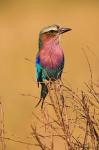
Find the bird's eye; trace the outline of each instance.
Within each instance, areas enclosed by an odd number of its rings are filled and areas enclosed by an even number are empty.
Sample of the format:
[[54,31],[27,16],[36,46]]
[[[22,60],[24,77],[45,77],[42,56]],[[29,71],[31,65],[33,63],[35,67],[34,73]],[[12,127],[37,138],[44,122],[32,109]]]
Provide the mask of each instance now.
[[50,33],[52,34],[56,34],[58,32],[54,30],[51,30]]
[[52,30],[49,32],[53,33],[56,31]]

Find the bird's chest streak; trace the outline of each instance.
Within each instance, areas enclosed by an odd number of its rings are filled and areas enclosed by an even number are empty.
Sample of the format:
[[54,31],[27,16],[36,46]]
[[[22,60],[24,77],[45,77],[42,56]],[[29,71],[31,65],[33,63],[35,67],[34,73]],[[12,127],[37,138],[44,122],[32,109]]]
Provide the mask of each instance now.
[[40,62],[42,66],[42,67],[46,68],[46,67],[50,69],[54,69],[61,65],[62,61],[63,63],[63,59],[64,55],[63,57],[63,51],[60,47],[58,43],[49,43],[43,47],[40,51]]

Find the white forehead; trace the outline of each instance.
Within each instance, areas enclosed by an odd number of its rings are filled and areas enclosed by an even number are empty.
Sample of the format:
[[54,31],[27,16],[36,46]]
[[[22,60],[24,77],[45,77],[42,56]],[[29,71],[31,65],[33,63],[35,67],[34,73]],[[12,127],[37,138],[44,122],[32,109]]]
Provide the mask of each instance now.
[[52,30],[57,31],[58,30],[58,26],[48,26],[50,27],[43,28],[41,31],[41,33],[45,33],[51,31]]

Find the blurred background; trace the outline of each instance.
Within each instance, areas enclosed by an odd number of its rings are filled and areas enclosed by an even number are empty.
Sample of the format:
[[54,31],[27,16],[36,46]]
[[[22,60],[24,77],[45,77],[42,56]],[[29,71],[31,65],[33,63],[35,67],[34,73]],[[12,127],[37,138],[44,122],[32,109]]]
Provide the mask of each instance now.
[[[94,81],[99,82],[99,72],[98,68],[99,64],[99,1],[97,0],[60,0],[16,0],[0,0],[0,86],[0,92],[1,100],[3,103],[5,119],[5,127],[6,137],[20,137],[19,139],[27,141],[27,137],[29,136],[31,131],[30,127],[32,116],[32,112],[36,103],[37,103],[37,99],[30,97],[20,95],[23,93],[26,94],[30,94],[34,96],[39,97],[39,90],[36,84],[35,71],[35,60],[36,54],[38,50],[38,35],[40,30],[44,27],[53,24],[58,24],[61,26],[68,27],[72,28],[72,31],[67,33],[62,36],[61,41],[61,46],[63,47],[65,55],[65,67],[63,76],[63,80],[65,84],[69,83],[74,89],[79,88],[79,89],[84,88],[84,82],[90,81],[90,74],[87,62],[85,57],[82,51],[82,47],[84,49],[88,56],[92,69]],[[6,150],[18,150],[27,149],[26,145],[21,144],[8,141],[6,141]],[[26,58],[30,59],[32,62],[27,61]],[[30,141],[33,142],[33,140]]]

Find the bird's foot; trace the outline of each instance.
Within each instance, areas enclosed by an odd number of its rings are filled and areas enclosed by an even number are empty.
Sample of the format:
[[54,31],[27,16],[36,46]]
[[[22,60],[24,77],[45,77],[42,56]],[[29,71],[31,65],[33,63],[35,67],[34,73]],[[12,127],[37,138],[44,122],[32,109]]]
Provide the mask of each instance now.
[[52,85],[52,81],[50,80],[44,80],[44,83],[47,85],[48,89],[53,90]]
[[62,83],[60,79],[55,81],[57,91],[60,91],[62,86]]

